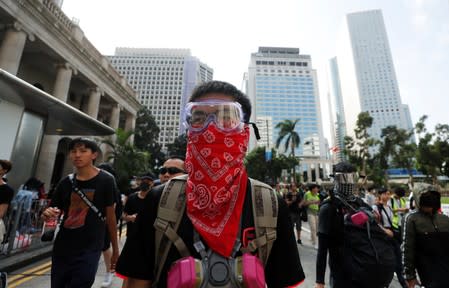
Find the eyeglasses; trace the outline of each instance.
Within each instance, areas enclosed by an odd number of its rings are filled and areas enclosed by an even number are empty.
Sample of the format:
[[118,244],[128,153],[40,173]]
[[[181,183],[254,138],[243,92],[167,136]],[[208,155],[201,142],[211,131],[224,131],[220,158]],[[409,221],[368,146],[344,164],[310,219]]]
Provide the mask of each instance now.
[[213,101],[191,102],[187,103],[184,110],[184,117],[183,122],[187,129],[194,132],[199,132],[203,130],[213,121],[217,128],[225,132],[229,132],[242,129],[244,124],[244,116],[240,103],[235,102],[212,100]]
[[160,167],[159,174],[161,174],[162,175],[167,173],[167,172],[172,175],[175,174],[181,173],[185,173],[185,171],[176,167],[162,167],[161,169]]

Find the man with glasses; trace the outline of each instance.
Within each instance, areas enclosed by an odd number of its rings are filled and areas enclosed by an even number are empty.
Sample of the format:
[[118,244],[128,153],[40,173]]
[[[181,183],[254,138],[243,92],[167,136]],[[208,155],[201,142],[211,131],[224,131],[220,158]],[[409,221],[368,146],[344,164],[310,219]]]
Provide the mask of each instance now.
[[165,183],[166,182],[172,178],[180,175],[185,174],[184,167],[184,159],[183,161],[180,157],[174,156],[173,157],[166,160],[161,168],[160,167],[159,173],[159,177],[161,184]]

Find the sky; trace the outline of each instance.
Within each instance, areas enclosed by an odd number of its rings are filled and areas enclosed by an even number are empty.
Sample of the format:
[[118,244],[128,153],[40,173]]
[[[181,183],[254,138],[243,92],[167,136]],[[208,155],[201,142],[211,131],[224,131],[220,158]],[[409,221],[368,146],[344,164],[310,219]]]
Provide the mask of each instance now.
[[437,123],[448,124],[449,96],[449,0],[443,0],[254,0],[228,0],[224,1],[210,0],[130,0],[126,1],[112,0],[64,0],[62,9],[69,17],[78,19],[81,28],[87,37],[103,55],[113,55],[116,47],[154,48],[189,48],[192,54],[214,70],[214,79],[229,82],[242,89],[243,74],[247,72],[251,54],[257,51],[259,46],[288,47],[299,48],[301,54],[311,55],[313,68],[317,70],[323,120],[324,134],[330,141],[330,127],[327,100],[328,86],[328,60],[335,55],[339,32],[342,27],[346,13],[376,9],[382,10],[400,91],[402,102],[409,105],[413,123],[417,122],[421,116],[428,115],[427,128],[433,128]]

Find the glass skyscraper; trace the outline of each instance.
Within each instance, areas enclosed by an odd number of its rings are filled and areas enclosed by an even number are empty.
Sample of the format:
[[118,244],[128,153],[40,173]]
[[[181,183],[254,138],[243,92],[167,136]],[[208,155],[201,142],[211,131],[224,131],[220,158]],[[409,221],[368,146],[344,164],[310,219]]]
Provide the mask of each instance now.
[[[295,151],[295,156],[326,157],[326,152],[324,146],[321,112],[316,71],[312,67],[311,57],[307,55],[301,55],[298,48],[270,47],[259,47],[258,52],[252,54],[248,74],[247,92],[254,105],[253,121],[257,121],[262,137],[257,145],[262,146],[274,147],[280,131],[275,128],[277,124],[287,119],[294,121],[299,119],[295,130],[301,138],[301,144]],[[291,150],[285,151],[281,146],[278,152],[289,154]],[[267,132],[272,135],[265,136]]]

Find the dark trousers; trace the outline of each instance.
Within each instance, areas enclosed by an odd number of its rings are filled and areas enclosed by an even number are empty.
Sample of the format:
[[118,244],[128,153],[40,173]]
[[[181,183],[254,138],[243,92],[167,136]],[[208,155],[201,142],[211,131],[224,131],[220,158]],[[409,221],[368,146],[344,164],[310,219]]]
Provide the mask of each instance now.
[[84,252],[78,255],[62,256],[52,256],[51,282],[51,288],[89,288],[93,285],[98,266],[99,259],[101,255],[101,251],[92,251],[88,252]]
[[401,286],[406,288],[407,286],[406,282],[403,275],[403,270],[402,257],[400,245],[397,240],[393,239],[394,243],[394,251],[396,263],[395,267],[395,271],[399,282]]

